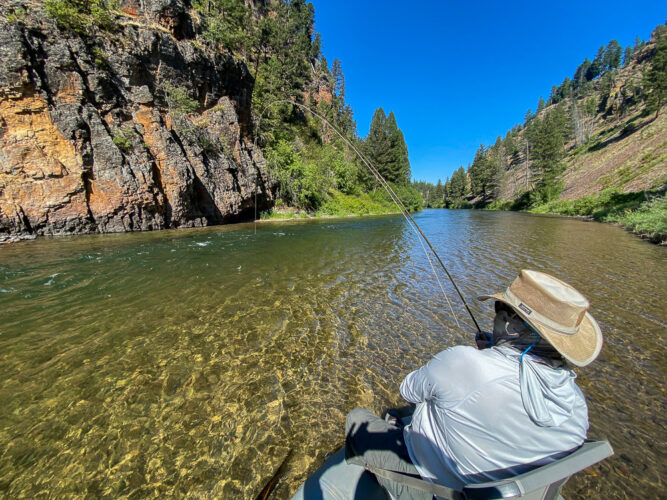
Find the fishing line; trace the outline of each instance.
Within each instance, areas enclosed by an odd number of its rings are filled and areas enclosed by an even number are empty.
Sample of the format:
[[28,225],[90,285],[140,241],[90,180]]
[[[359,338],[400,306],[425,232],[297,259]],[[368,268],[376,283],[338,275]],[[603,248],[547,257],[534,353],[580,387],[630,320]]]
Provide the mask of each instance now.
[[[372,164],[355,146],[352,142],[323,116],[312,109],[308,106],[288,100],[281,99],[273,101],[266,105],[259,117],[258,124],[258,132],[264,115],[269,108],[276,104],[282,103],[298,107],[321,119],[328,126],[354,151],[389,195],[391,199],[398,208],[410,226],[417,235],[422,247],[429,262],[443,294],[458,325],[460,326],[446,293],[424,244],[425,242],[446,274],[464,305],[474,324],[478,332],[482,332],[475,318],[462,293],[436,251],[426,236],[392,188],[379,172]],[[254,146],[256,148],[257,134],[254,141]]]

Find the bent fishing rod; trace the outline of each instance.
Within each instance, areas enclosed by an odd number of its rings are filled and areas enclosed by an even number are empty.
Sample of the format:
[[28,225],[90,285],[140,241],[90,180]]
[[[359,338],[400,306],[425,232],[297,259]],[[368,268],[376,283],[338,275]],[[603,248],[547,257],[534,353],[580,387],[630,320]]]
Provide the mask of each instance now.
[[[420,244],[422,240],[426,243],[439,264],[454,287],[472,320],[478,332],[482,332],[467,302],[452,276],[442,261],[440,257],[426,236],[391,186],[384,178],[373,164],[358,149],[355,145],[326,118],[306,105],[284,99],[278,99],[267,104],[260,115],[258,122],[258,132],[255,136],[254,145],[256,147],[262,118],[269,108],[276,104],[286,104],[294,106],[306,111],[312,115],[320,119],[338,135],[350,149],[356,153],[363,163],[389,195],[391,199],[398,208],[411,227],[417,232],[418,239],[421,235]],[[424,250],[445,298],[458,325],[458,320],[455,315],[450,302],[439,279],[428,254],[424,247]],[[255,199],[255,219],[257,218],[256,211],[257,204]],[[255,197],[256,199],[257,189],[255,189]]]

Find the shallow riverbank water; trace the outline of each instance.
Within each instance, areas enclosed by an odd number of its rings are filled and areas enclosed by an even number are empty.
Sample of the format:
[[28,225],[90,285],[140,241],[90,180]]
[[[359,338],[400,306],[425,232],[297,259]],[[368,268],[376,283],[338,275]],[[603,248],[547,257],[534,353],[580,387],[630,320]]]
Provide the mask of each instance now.
[[[401,401],[397,386],[406,374],[449,345],[474,343],[472,329],[455,324],[415,235],[400,216],[271,223],[149,233],[43,239],[0,248],[0,497],[147,498],[170,496],[200,498],[254,498],[288,455],[285,475],[273,494],[284,499],[343,441],[344,414],[355,406],[366,406],[378,412]],[[667,324],[667,252],[616,227],[562,218],[498,212],[427,210],[415,216],[471,302],[482,327],[490,327],[492,306],[473,301],[479,293],[503,290],[522,267],[543,270],[570,282],[588,296],[607,340],[599,361],[577,373],[590,405],[591,436],[607,436],[616,450],[616,457],[577,476],[566,486],[566,498],[658,497],[663,496],[665,416],[665,328]],[[446,278],[441,277],[460,321],[470,323]]]

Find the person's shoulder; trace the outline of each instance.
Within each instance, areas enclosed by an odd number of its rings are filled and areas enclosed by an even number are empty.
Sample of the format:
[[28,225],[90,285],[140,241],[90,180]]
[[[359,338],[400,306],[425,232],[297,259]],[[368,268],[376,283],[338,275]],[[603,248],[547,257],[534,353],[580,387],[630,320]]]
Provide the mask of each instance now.
[[464,358],[475,358],[479,357],[481,351],[475,347],[471,346],[463,345],[459,345],[450,347],[442,351],[435,356],[437,358],[451,358],[455,359]]
[[432,360],[433,365],[457,372],[463,369],[468,369],[476,367],[477,365],[485,362],[485,357],[480,350],[472,346],[459,345],[447,349],[437,354]]

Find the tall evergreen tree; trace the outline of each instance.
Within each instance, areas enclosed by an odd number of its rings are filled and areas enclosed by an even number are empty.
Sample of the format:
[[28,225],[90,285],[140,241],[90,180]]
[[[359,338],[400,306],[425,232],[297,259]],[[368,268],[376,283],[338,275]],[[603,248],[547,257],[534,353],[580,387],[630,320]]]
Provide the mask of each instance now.
[[203,38],[208,42],[215,45],[220,49],[245,51],[249,47],[252,29],[247,29],[251,22],[250,18],[251,13],[242,0],[200,0],[193,3],[194,7],[205,13]]
[[628,65],[632,58],[634,52],[632,46],[627,46],[625,49],[623,56],[623,60],[622,65],[624,67],[628,66]]
[[489,193],[489,188],[492,182],[492,174],[491,167],[485,146],[481,144],[476,153],[472,164],[468,170],[468,174],[470,178],[470,188],[472,196],[481,196],[485,199]]
[[444,202],[444,186],[441,180],[442,179],[438,179],[434,192],[434,206],[438,207],[442,207],[442,206]]
[[384,178],[385,173],[384,166],[391,162],[391,139],[387,131],[386,123],[387,117],[381,106],[374,113],[371,121],[369,133],[365,142],[365,146],[368,158]]
[[332,78],[332,75],[330,70],[328,66],[328,62],[323,53],[320,58],[319,67],[323,75],[325,75],[328,79]]
[[617,40],[611,40],[606,47],[605,50],[602,63],[604,70],[611,70],[619,67],[621,62],[622,52],[622,48]]
[[524,127],[526,126],[533,120],[534,116],[532,113],[533,112],[529,109],[528,109],[525,114],[524,117]]
[[403,134],[398,127],[393,110],[387,117],[382,108],[378,108],[373,115],[369,134],[366,141],[366,147],[369,157],[380,173],[387,181],[399,184],[409,183],[411,174],[407,147]]
[[391,145],[393,158],[395,162],[393,168],[395,174],[393,182],[402,184],[410,181],[411,175],[411,170],[410,166],[407,146],[402,131],[398,128],[395,116],[392,110],[387,119],[387,126],[392,140]]
[[604,46],[600,46],[600,47],[586,74],[586,80],[590,81],[598,77],[604,70],[604,62],[605,50]]
[[468,190],[468,182],[466,173],[462,165],[452,174],[449,189],[449,193],[452,199],[459,199],[463,197],[467,194]]
[[643,49],[646,44],[647,43],[643,40],[641,38],[638,34],[635,39],[635,43],[633,48],[635,53],[642,49]]
[[612,90],[615,84],[614,72],[607,72],[600,78],[600,97],[598,107],[598,112],[605,112],[607,109]]
[[534,121],[534,129],[531,140],[533,161],[532,169],[538,189],[545,190],[555,185],[559,174],[563,171],[561,161],[564,155],[564,145],[567,133],[562,114],[555,110]]
[[333,77],[334,81],[334,92],[336,96],[340,97],[345,98],[345,80],[342,68],[342,62],[336,58],[332,64],[331,73]]
[[[255,65],[255,82],[252,100],[254,114],[259,116],[269,103],[280,99],[302,101],[305,87],[312,77],[312,67],[320,56],[314,29],[314,8],[311,3],[306,4],[305,0],[293,0],[289,2],[276,2],[275,7],[275,15],[265,17],[260,20],[252,38],[256,60]],[[291,106],[286,104],[273,108],[278,111],[267,115],[261,122],[260,134],[270,141],[274,139],[281,122],[294,111]],[[234,1],[244,3],[240,0],[223,0],[227,2]]]
[[573,79],[575,88],[579,89],[582,85],[588,81],[588,77],[587,76],[589,72],[592,63],[587,57],[582,64],[580,64],[575,72]]
[[505,146],[505,142],[499,135],[494,145],[491,149],[491,152],[489,160],[491,168],[491,179],[489,187],[490,193],[495,199],[499,199],[505,172],[508,166],[507,161],[508,155],[508,151]]
[[647,109],[651,111],[655,110],[657,119],[661,108],[667,98],[667,26],[663,25],[656,28],[654,34],[655,44],[655,50],[652,61],[651,67],[646,73],[644,79],[644,91],[647,97]]
[[451,197],[450,180],[451,179],[447,178],[446,179],[443,186],[443,202],[444,206],[448,206],[448,203]]

